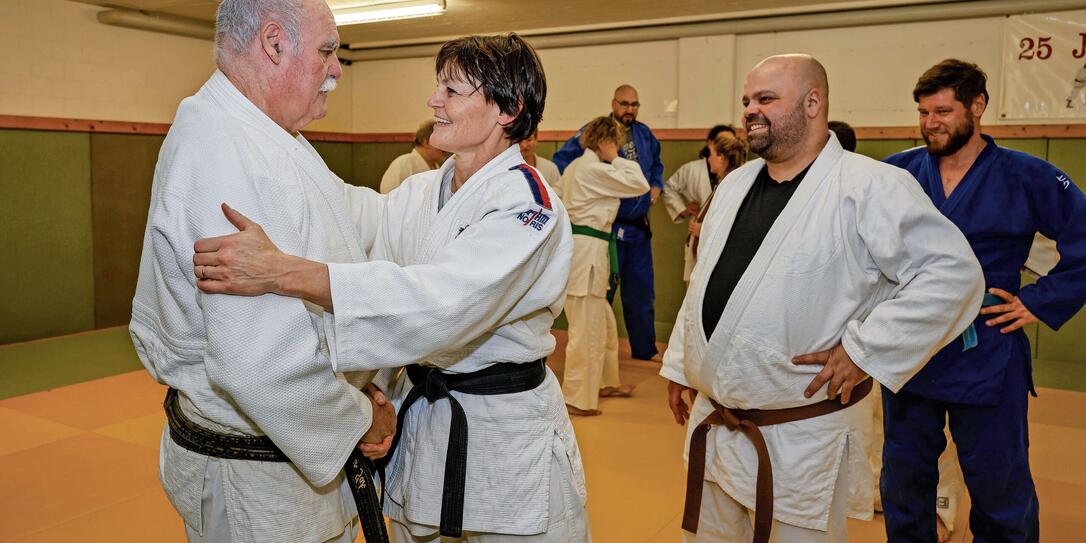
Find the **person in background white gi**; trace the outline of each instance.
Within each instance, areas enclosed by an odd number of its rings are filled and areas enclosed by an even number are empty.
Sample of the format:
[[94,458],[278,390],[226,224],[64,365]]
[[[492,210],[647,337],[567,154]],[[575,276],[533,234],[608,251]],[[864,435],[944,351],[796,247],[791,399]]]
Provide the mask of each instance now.
[[541,175],[555,193],[561,199],[561,193],[559,182],[561,175],[556,165],[551,161],[536,154],[534,151],[538,144],[538,128],[531,136],[519,142],[519,147],[525,163],[535,168]]
[[[827,128],[828,84],[823,65],[808,55],[781,55],[764,59],[747,76],[744,87],[744,123],[752,150],[762,157],[732,172],[722,183],[703,225],[699,256],[660,371],[669,382],[669,405],[680,425],[690,419],[689,436],[706,438],[701,423],[715,413],[745,420],[742,432],[716,426],[708,431],[702,456],[689,455],[689,462],[705,465],[703,484],[692,475],[688,495],[700,499],[699,518],[684,519],[686,541],[741,542],[766,541],[771,526],[777,542],[847,542],[846,517],[871,518],[871,473],[864,447],[864,435],[871,432],[871,398],[855,401],[870,385],[868,375],[893,390],[899,389],[938,349],[962,332],[977,313],[982,295],[980,268],[961,233],[937,211],[907,172],[843,150]],[[817,414],[791,417],[792,422],[763,423],[764,451],[772,462],[772,496],[755,509],[756,526],[752,533],[749,511],[755,508],[759,462],[749,429],[753,409],[762,415],[796,414],[794,408]],[[684,390],[697,395],[691,408],[681,396]],[[759,518],[763,507],[772,510],[772,519]]]
[[[322,263],[280,252],[262,235],[260,227],[234,215],[240,234],[206,241],[197,257],[210,279],[199,284],[208,291],[242,294],[269,292],[306,299],[334,312],[335,342],[330,345],[338,369],[371,369],[407,366],[412,383],[402,379],[398,399],[410,387],[425,387],[427,397],[401,409],[400,440],[388,466],[385,512],[392,521],[390,536],[395,542],[437,541],[575,543],[589,540],[584,478],[579,451],[556,377],[541,362],[556,346],[550,329],[563,304],[573,247],[571,227],[564,207],[534,169],[524,164],[517,142],[533,133],[541,118],[546,96],[546,80],[537,54],[516,34],[460,38],[443,44],[436,58],[437,87],[427,103],[435,111],[434,145],[455,155],[438,170],[415,175],[390,194],[371,262],[356,264]],[[534,389],[496,395],[460,392],[448,382],[519,369],[540,371],[541,380]],[[465,448],[468,460],[458,487],[442,477]],[[469,431],[461,444],[450,439],[462,412]],[[462,516],[449,515],[459,487],[463,489]]]
[[619,156],[620,142],[625,141],[625,128],[612,117],[600,117],[591,121],[581,130],[579,143],[585,152],[566,167],[561,182],[574,235],[574,249],[571,270],[567,284],[565,312],[569,323],[562,390],[569,414],[585,416],[599,415],[598,403],[600,397],[629,397],[634,386],[621,384],[619,373],[617,326],[608,295],[613,296],[612,265],[613,238],[611,227],[622,198],[644,194],[650,187],[637,162]]
[[429,141],[434,128],[435,122],[431,119],[422,123],[416,131],[414,138],[414,147],[411,152],[400,156],[393,160],[383,175],[379,188],[382,194],[387,194],[397,187],[406,179],[412,175],[438,168],[447,157],[445,152],[433,146]]
[[[297,300],[271,295],[247,298],[204,294],[197,290],[193,258],[193,241],[232,230],[218,206],[226,200],[267,225],[268,235],[283,247],[308,257],[340,262],[364,261],[380,216],[380,196],[371,190],[348,186],[334,176],[298,131],[313,119],[324,117],[326,96],[342,73],[337,57],[338,36],[331,12],[323,1],[224,0],[218,8],[216,38],[217,70],[195,95],[182,102],[160,152],[156,169],[130,328],[137,355],[155,379],[177,391],[170,393],[183,416],[206,430],[228,436],[266,436],[289,458],[290,463],[207,456],[180,444],[166,426],[161,439],[160,478],[167,497],[183,520],[188,541],[229,542],[353,541],[356,531],[348,526],[357,512],[342,471],[346,460],[360,440],[390,444],[395,421],[392,405],[380,406],[333,371],[327,346],[334,342],[320,309]],[[359,385],[369,380],[365,374],[349,379]]]
[[711,128],[707,136],[705,145],[699,153],[699,159],[688,162],[679,167],[665,183],[665,189],[661,196],[666,209],[675,224],[685,219],[695,218],[720,179],[713,174],[709,159],[713,142],[720,133],[726,132],[735,137],[735,130],[732,126],[720,124]]
[[690,274],[696,261],[696,252],[701,225],[713,195],[719,186],[719,181],[725,178],[727,174],[739,167],[747,161],[749,150],[745,140],[735,135],[734,129],[720,131],[712,141],[708,142],[706,162],[712,180],[710,193],[696,206],[691,203],[688,209],[697,211],[691,216],[688,226],[688,235],[684,244],[684,281],[689,282]]

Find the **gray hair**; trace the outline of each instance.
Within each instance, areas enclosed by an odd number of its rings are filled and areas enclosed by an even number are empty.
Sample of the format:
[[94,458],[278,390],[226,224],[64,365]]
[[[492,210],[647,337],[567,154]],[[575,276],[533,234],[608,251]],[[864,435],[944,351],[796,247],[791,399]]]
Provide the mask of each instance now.
[[301,14],[301,0],[223,0],[218,8],[216,22],[215,48],[216,61],[220,63],[244,51],[256,37],[263,24],[270,20],[279,23],[283,28],[287,38],[292,44],[293,53],[297,53],[302,49],[299,31]]

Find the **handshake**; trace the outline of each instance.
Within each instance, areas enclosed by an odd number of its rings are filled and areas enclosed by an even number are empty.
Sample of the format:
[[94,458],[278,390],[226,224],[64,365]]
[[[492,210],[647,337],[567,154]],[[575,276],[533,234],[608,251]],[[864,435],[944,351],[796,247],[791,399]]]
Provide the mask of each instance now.
[[359,450],[369,459],[376,460],[387,455],[392,444],[397,428],[397,417],[392,404],[384,393],[374,384],[370,383],[362,390],[370,401],[372,409],[372,419],[370,427],[362,437],[358,445]]

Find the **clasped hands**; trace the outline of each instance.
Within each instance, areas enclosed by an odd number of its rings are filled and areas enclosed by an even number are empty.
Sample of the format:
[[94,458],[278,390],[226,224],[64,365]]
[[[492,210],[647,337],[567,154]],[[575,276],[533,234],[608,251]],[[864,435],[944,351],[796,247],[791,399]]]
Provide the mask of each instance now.
[[370,426],[358,444],[358,448],[368,459],[375,460],[381,458],[388,454],[397,429],[397,417],[393,406],[384,393],[372,383],[367,385],[363,392],[370,401],[372,409],[372,420]]
[[[841,344],[839,343],[831,349],[792,357],[792,363],[796,365],[819,365],[824,366],[804,391],[804,396],[809,399],[823,386],[828,383],[827,395],[830,400],[839,397],[842,404],[849,403],[853,389],[870,376],[853,362]],[[668,381],[668,399],[669,407],[677,423],[683,426],[689,418],[691,406],[697,395],[696,390],[674,382]],[[690,402],[689,406],[682,396],[682,391],[689,391]]]

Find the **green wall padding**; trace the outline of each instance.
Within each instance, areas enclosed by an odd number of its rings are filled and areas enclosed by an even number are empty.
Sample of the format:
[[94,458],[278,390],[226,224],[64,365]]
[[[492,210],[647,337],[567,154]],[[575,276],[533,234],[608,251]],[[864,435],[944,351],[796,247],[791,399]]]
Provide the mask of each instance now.
[[858,140],[856,153],[881,161],[892,154],[906,150],[916,146],[917,144],[915,140],[907,139],[902,140]]
[[0,380],[0,399],[87,381],[140,369],[142,365],[136,354],[126,326],[105,329],[23,343],[0,346],[0,364],[4,378]]
[[91,134],[91,172],[94,254],[95,328],[101,328],[127,324],[131,316],[131,301],[134,296],[155,167],[164,136],[154,135]]
[[389,164],[400,155],[411,152],[413,145],[409,142],[401,143],[352,143],[353,159],[352,175],[348,182],[358,186],[365,186],[379,191],[380,181]]
[[1024,152],[1038,158],[1045,159],[1047,155],[1047,140],[1041,139],[1028,139],[1007,138],[996,140],[997,145],[1010,149]]
[[351,143],[343,142],[310,142],[329,168],[334,173],[341,179],[350,183],[353,177],[353,148]]
[[94,301],[92,252],[89,135],[84,133],[60,133],[36,131],[0,130],[0,238],[0,250],[4,263],[0,270],[0,344],[93,329],[94,325]]

